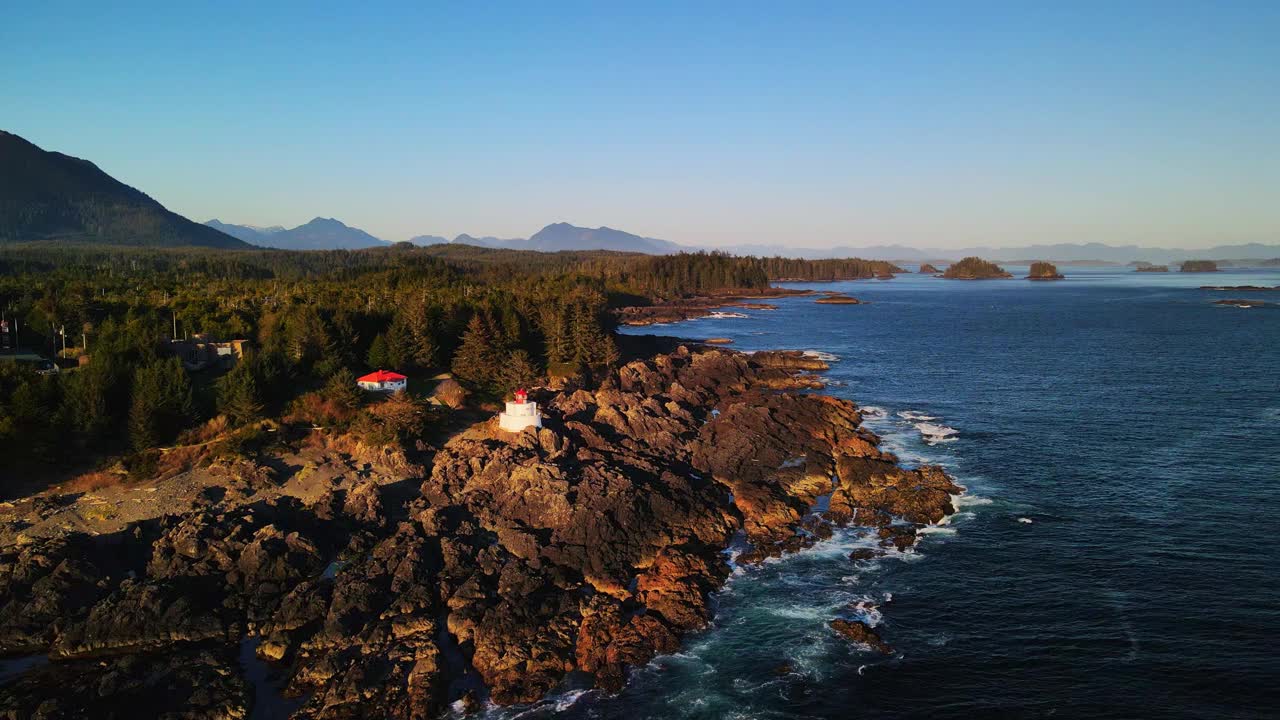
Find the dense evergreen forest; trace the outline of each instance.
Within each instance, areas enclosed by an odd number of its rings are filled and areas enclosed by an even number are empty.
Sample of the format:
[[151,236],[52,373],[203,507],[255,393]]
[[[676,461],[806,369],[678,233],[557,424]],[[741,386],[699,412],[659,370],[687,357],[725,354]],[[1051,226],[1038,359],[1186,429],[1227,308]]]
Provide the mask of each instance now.
[[970,256],[949,265],[942,277],[952,279],[979,279],[1008,278],[1012,275],[998,265],[980,258]]
[[[45,243],[0,248],[0,311],[18,330],[9,339],[29,354],[58,359],[63,372],[41,376],[33,363],[0,362],[0,449],[11,462],[100,457],[173,444],[183,434],[215,418],[233,428],[265,418],[291,417],[311,423],[362,422],[371,429],[386,418],[365,409],[354,378],[374,368],[394,369],[422,379],[447,370],[474,391],[492,397],[548,374],[601,373],[617,362],[611,308],[706,294],[763,290],[774,273],[819,280],[834,272],[876,273],[881,264],[858,261],[790,261],[701,253],[660,256],[598,251],[543,253],[447,245],[422,248],[404,244],[371,250],[308,252],[67,246]],[[246,356],[229,370],[189,370],[175,354],[173,338],[197,337],[211,341],[248,340]]]

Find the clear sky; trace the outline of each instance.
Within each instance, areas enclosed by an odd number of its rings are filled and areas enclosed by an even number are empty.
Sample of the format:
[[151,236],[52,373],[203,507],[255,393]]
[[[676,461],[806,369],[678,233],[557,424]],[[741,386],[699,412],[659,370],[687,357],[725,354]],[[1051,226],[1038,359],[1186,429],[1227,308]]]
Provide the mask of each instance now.
[[418,234],[526,236],[552,221],[610,227],[691,244],[776,243],[810,247],[896,243],[940,247],[1093,241],[1184,247],[1253,241],[1280,243],[1280,2],[953,2],[512,3],[300,4],[216,3],[18,3],[0,20],[0,126],[45,147],[85,158],[192,219],[290,226],[329,215],[393,241]]

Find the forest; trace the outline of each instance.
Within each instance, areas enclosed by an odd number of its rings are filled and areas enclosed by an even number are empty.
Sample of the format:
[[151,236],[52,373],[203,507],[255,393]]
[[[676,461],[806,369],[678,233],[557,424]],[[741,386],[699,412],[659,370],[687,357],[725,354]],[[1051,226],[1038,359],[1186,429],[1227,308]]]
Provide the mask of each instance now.
[[[823,279],[834,273],[876,273],[886,264],[857,261],[790,261],[701,253],[658,256],[598,251],[545,253],[452,246],[415,247],[406,243],[371,250],[306,252],[136,248],[43,243],[0,248],[0,312],[10,324],[9,349],[58,360],[59,374],[41,374],[34,363],[0,362],[0,448],[11,467],[109,457],[169,445],[214,419],[232,428],[268,418],[286,417],[313,423],[342,423],[385,434],[389,411],[373,412],[355,388],[355,377],[382,367],[424,378],[448,370],[471,391],[492,398],[545,376],[605,372],[619,361],[612,331],[614,308],[706,294],[765,289],[773,275]],[[246,340],[249,351],[230,369],[191,370],[177,357],[175,338],[215,341]]]

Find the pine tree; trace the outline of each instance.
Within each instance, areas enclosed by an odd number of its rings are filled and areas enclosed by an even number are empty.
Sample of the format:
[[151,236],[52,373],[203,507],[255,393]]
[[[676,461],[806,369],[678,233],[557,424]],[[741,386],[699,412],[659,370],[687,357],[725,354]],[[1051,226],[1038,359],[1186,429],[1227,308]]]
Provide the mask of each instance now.
[[218,409],[231,420],[233,424],[240,425],[254,421],[260,417],[263,409],[256,381],[248,362],[241,362],[231,371],[217,381]]
[[326,384],[323,393],[324,397],[339,407],[346,410],[353,410],[359,407],[363,397],[356,383],[356,377],[349,369],[343,369],[332,376]]
[[391,365],[386,337],[382,334],[378,334],[374,339],[366,355],[366,364],[373,369],[380,369],[389,368]]
[[132,446],[139,451],[172,441],[179,431],[188,426],[195,416],[194,400],[190,381],[178,358],[172,357],[142,366],[134,374],[129,419],[129,435]]
[[498,379],[504,390],[512,390],[530,386],[535,384],[540,374],[527,352],[523,350],[515,350],[510,354],[500,370]]
[[470,321],[459,348],[453,359],[452,370],[457,377],[478,384],[488,384],[496,378],[499,367],[499,356],[488,324],[478,312]]

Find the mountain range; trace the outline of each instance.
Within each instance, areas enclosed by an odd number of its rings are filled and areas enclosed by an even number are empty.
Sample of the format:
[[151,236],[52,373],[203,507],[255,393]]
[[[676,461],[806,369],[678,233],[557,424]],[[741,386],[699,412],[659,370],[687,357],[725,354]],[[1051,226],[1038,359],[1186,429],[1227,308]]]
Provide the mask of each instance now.
[[[43,149],[12,133],[0,131],[0,243],[48,240],[146,246],[202,246],[218,248],[268,247],[295,250],[356,249],[385,246],[391,243],[333,218],[319,217],[292,229],[225,223],[215,219],[201,225],[172,212],[141,191],[116,180],[89,161]],[[719,250],[736,254],[814,258],[860,257],[908,262],[953,261],[970,255],[1008,263],[1036,260],[1082,264],[1091,262],[1125,264],[1136,260],[1164,264],[1196,259],[1249,260],[1280,258],[1280,245],[1247,244],[1223,245],[1197,250],[1106,245],[1101,243],[1034,245],[1018,247],[916,248],[899,245],[811,248],[776,245],[738,245],[714,248],[685,245],[605,227],[585,228],[558,221],[525,238],[501,238],[460,234],[451,241],[436,235],[418,235],[409,241],[420,246],[449,243],[538,251],[605,250],[659,254],[704,250]]]
[[[1246,244],[1222,245],[1201,249],[1181,249],[1142,247],[1133,245],[1113,246],[1100,243],[1033,245],[1014,247],[916,248],[902,245],[842,246],[827,248],[799,248],[781,245],[746,244],[720,247],[684,245],[665,240],[637,235],[608,227],[588,228],[560,222],[548,225],[527,238],[503,238],[459,234],[451,240],[439,235],[417,235],[408,241],[414,245],[462,244],[483,247],[551,252],[570,250],[607,250],[653,254],[718,250],[740,255],[781,256],[811,259],[860,257],[913,263],[926,262],[951,262],[971,255],[1012,264],[1025,264],[1037,260],[1071,264],[1124,264],[1137,260],[1158,263],[1174,263],[1195,259],[1263,259],[1280,257],[1280,245]],[[332,219],[317,219],[292,230],[228,224],[211,219],[207,224],[254,245],[298,250],[377,247],[391,243]]]
[[[442,236],[421,235],[410,238],[409,243],[422,246],[452,243],[494,248],[533,250],[549,252],[565,250],[608,250],[654,254],[671,253],[695,249],[664,240],[646,237],[607,227],[587,228],[560,222],[548,225],[528,238],[501,239],[489,236],[482,237],[460,234],[451,241]],[[206,225],[257,246],[296,250],[339,249],[355,249],[384,246],[390,243],[357,228],[348,226],[338,220],[317,217],[304,225],[287,230],[279,226],[263,227],[225,223],[215,219],[207,221]]]
[[202,246],[218,248],[245,248],[248,244],[216,229],[195,223],[167,209],[146,194],[113,178],[91,162],[57,152],[47,151],[12,133],[0,131],[0,243],[46,240],[144,246]]
[[384,246],[388,243],[360,229],[351,227],[336,219],[317,217],[305,224],[289,229],[278,226],[264,227],[224,223],[216,219],[210,220],[204,224],[256,246],[289,250],[320,250],[343,249],[351,250]]

